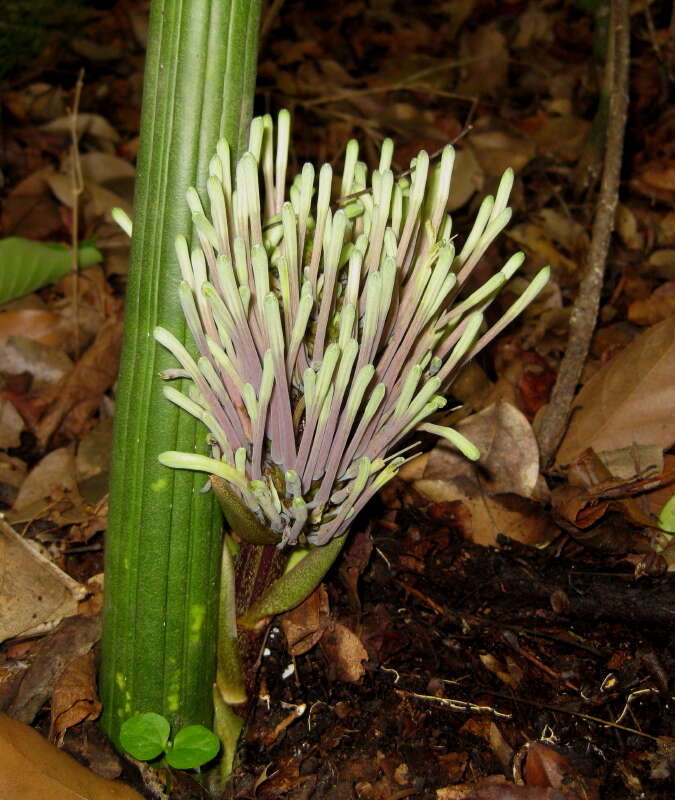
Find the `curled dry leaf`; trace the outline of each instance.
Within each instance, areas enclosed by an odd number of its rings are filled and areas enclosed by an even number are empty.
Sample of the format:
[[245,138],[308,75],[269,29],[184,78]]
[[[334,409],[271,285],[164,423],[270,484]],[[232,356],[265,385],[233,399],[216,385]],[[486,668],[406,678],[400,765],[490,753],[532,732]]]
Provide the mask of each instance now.
[[568,464],[590,446],[597,452],[628,447],[634,444],[657,445],[666,450],[675,442],[675,316],[646,330],[591,378],[575,398],[570,425],[557,454],[556,461],[558,466]]
[[329,605],[328,596],[325,588],[322,584],[297,607],[281,616],[282,628],[286,637],[289,653],[293,656],[297,656],[309,651],[322,637],[329,621]]
[[365,672],[363,662],[368,659],[368,654],[359,637],[344,624],[337,622],[332,626],[328,628],[321,640],[321,647],[324,651],[331,666],[335,671],[335,675],[338,680],[349,682],[358,682]]
[[91,650],[68,663],[56,682],[51,698],[51,731],[50,738],[55,738],[61,745],[67,729],[83,721],[96,719],[100,714],[102,707],[97,695],[96,670],[94,652]]

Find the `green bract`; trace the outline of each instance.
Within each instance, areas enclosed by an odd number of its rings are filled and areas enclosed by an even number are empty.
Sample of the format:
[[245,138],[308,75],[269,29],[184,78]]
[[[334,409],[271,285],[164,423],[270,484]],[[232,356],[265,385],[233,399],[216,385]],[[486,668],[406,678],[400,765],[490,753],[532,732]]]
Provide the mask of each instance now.
[[254,119],[247,153],[233,166],[228,143],[221,141],[210,163],[207,212],[195,189],[186,195],[199,241],[190,250],[184,237],[178,237],[176,248],[183,279],[177,291],[199,354],[196,361],[168,330],[156,329],[156,339],[175,355],[181,366],[163,377],[189,379],[187,394],[167,385],[166,398],[202,421],[208,429],[212,457],[173,452],[162,453],[159,461],[168,466],[205,471],[222,479],[281,546],[305,542],[321,545],[342,534],[371,496],[393,477],[406,458],[395,446],[418,430],[445,437],[469,458],[478,459],[478,450],[457,432],[426,420],[445,406],[444,394],[463,365],[499,333],[535,297],[549,278],[545,267],[506,313],[488,329],[483,313],[525,259],[521,252],[511,257],[497,274],[473,292],[466,292],[467,280],[485,251],[510,220],[508,201],[514,172],[506,170],[495,196],[483,199],[473,227],[461,248],[456,243],[447,209],[455,150],[447,145],[435,167],[424,150],[412,161],[409,177],[395,178],[391,168],[393,143],[383,142],[378,169],[370,175],[358,156],[358,143],[350,141],[336,197],[332,167],[324,163],[316,177],[314,166],[306,163],[285,192],[291,117],[283,110],[279,115],[275,142],[271,116]]

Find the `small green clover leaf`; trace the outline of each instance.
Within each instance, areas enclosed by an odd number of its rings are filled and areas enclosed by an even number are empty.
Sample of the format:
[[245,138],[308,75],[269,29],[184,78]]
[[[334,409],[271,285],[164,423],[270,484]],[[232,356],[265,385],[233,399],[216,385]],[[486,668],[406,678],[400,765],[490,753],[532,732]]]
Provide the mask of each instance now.
[[220,748],[220,740],[215,734],[203,726],[199,725],[192,725],[181,729],[176,735],[172,747],[167,751],[166,758],[169,765],[177,769],[189,769],[198,767],[212,760],[217,754]]
[[179,731],[174,738],[173,743],[169,741],[170,725],[167,719],[159,714],[149,712],[136,715],[126,720],[122,725],[120,731],[120,743],[125,751],[138,760],[149,761],[164,755],[169,766],[178,769],[195,769],[215,758],[220,748],[220,740],[216,735],[202,725],[187,726]]
[[123,748],[136,759],[146,761],[155,759],[167,749],[170,731],[170,725],[166,718],[156,713],[148,712],[127,719],[122,725],[120,731],[120,742]]
[[658,518],[659,527],[664,531],[671,534],[675,533],[675,495],[673,495],[662,508]]

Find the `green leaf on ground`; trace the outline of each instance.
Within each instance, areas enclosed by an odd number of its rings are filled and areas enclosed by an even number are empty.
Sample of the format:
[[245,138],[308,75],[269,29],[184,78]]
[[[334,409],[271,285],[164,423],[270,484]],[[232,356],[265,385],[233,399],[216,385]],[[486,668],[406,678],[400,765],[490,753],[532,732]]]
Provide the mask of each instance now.
[[192,769],[200,766],[215,758],[220,748],[220,739],[212,732],[201,725],[192,725],[181,729],[176,735],[173,746],[167,753],[166,759],[170,766],[179,769]]
[[120,742],[125,751],[138,760],[148,761],[156,758],[162,754],[167,748],[170,731],[170,725],[166,718],[156,713],[149,712],[136,715],[127,720],[122,724],[120,734]]
[[[70,248],[63,244],[38,242],[18,237],[10,237],[0,240],[0,305],[50,284],[72,271],[72,258]],[[91,242],[83,242],[78,248],[78,264],[82,269],[102,261],[102,255]]]

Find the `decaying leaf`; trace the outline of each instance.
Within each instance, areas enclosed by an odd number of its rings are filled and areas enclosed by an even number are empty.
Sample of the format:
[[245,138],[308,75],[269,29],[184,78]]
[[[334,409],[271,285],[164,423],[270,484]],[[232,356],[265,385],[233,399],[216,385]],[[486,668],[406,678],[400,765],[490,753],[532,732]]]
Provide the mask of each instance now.
[[492,494],[512,493],[529,498],[536,496],[539,477],[539,451],[531,426],[523,414],[511,404],[500,401],[462,421],[455,427],[480,450],[479,473],[474,465],[442,439],[430,453],[424,474],[425,479],[451,480],[460,476],[465,476],[477,484],[481,484]]
[[126,785],[99,777],[64,752],[52,745],[31,727],[0,713],[0,797],[13,800],[90,800],[142,800],[141,795]]
[[0,395],[0,447],[5,448],[13,448],[19,445],[21,440],[20,435],[25,426],[22,418],[12,403],[7,399]]
[[95,340],[60,386],[57,398],[52,407],[39,424],[37,434],[39,441],[44,445],[60,425],[65,427],[74,437],[83,433],[91,415],[100,403],[104,392],[111,387],[116,377],[122,334],[122,323],[115,320],[108,320],[101,328]]
[[556,461],[558,465],[568,464],[589,446],[597,452],[628,447],[634,444],[657,445],[666,451],[675,442],[675,317],[671,317],[645,331],[589,380],[576,397],[573,406],[573,414],[568,431],[557,453]]
[[93,649],[72,660],[65,668],[56,681],[52,695],[51,706],[51,731],[50,738],[54,737],[60,745],[67,729],[83,721],[96,719],[101,713],[101,704],[97,695],[96,667]]
[[337,679],[348,682],[357,682],[365,673],[363,662],[368,659],[368,654],[359,637],[344,624],[337,622],[326,630],[321,640],[321,647],[327,655],[329,663],[334,670]]
[[77,613],[77,604],[86,594],[85,589],[46,558],[34,547],[10,527],[4,520],[0,520],[0,642],[13,637],[32,635],[50,629],[59,623],[63,618]]
[[298,656],[310,650],[322,637],[329,621],[329,607],[328,596],[325,588],[322,583],[317,589],[298,606],[292,610],[282,615],[281,620],[282,628],[286,637],[289,653],[293,656]]
[[6,712],[14,718],[27,723],[32,722],[39,710],[52,694],[55,684],[69,663],[74,659],[89,652],[101,636],[101,622],[99,617],[73,616],[63,620],[57,628],[37,643],[32,654],[30,665],[24,674],[15,697]]

